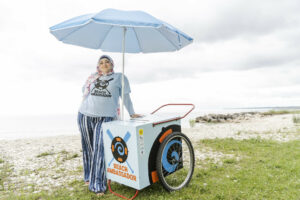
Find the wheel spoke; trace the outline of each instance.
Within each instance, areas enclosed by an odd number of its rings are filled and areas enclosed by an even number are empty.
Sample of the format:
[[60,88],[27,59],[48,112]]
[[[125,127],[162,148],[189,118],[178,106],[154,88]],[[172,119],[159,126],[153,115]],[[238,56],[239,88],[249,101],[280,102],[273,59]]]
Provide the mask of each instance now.
[[[161,158],[159,163],[161,166],[159,167],[158,174],[161,181],[166,189],[171,191],[180,189],[186,185],[187,185],[191,178],[193,172],[194,164],[194,156],[193,149],[190,142],[187,137],[179,133],[167,137],[160,148],[160,154]],[[164,151],[167,151],[163,154],[167,157],[163,158],[162,156]],[[163,165],[164,161],[169,163],[165,163],[165,168]],[[168,146],[168,149],[165,147]]]

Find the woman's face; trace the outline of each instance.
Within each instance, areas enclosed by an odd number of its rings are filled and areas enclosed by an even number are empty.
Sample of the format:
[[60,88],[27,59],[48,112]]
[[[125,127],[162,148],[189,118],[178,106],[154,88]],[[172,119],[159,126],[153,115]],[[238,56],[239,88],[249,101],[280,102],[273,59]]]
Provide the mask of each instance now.
[[111,65],[110,61],[106,58],[103,58],[99,61],[98,66],[98,70],[102,71],[101,72],[106,74],[110,72],[111,70]]

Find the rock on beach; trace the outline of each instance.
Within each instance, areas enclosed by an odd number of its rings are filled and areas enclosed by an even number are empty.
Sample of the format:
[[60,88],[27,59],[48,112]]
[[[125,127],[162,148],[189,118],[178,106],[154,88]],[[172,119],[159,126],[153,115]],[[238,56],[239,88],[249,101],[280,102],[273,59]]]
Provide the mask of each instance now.
[[256,118],[263,117],[264,115],[258,112],[242,112],[242,113],[224,114],[209,114],[204,116],[200,116],[195,119],[195,122],[200,123],[219,123],[230,122],[234,122],[238,123],[242,121],[251,119],[252,118]]

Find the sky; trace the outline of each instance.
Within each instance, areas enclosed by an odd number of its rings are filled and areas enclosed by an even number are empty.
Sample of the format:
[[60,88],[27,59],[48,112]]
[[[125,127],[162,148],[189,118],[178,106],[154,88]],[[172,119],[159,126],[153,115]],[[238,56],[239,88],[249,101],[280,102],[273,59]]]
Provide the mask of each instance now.
[[[82,97],[81,88],[88,75],[95,71],[98,58],[103,54],[102,50],[94,50],[65,44],[57,40],[49,31],[49,27],[76,16],[89,13],[96,13],[107,8],[112,8],[124,10],[142,10],[176,27],[193,38],[195,42],[176,52],[146,54],[126,54],[125,61],[125,73],[130,82],[132,99],[136,113],[149,113],[162,104],[171,103],[192,103],[196,105],[196,110],[249,107],[282,106],[300,106],[300,2],[296,0],[228,0],[224,1],[208,0],[189,0],[181,1],[167,0],[163,1],[115,0],[106,1],[94,0],[25,0],[1,0],[0,5],[0,115],[31,115],[54,114],[70,114],[77,113]],[[122,55],[118,53],[105,53],[110,55],[115,61],[115,71],[120,72],[122,64]]]

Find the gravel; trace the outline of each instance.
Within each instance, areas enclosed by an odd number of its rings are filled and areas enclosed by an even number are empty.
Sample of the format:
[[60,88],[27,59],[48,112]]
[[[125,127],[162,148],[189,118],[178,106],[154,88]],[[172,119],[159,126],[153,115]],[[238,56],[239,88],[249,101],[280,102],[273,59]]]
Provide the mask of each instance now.
[[[71,136],[60,136],[43,138],[8,140],[0,140],[0,146],[1,158],[5,161],[2,166],[7,162],[11,167],[12,171],[7,180],[3,183],[4,191],[27,191],[31,193],[36,193],[42,190],[46,190],[50,191],[56,188],[62,187],[75,180],[83,180],[81,142],[79,134]],[[300,134],[295,132],[300,128],[292,122],[292,115],[278,115],[267,117],[258,117],[249,119],[239,123],[197,123],[195,127],[191,128],[183,128],[182,132],[188,136],[194,144],[201,139],[228,138],[232,138],[240,140],[259,137],[284,142],[300,139]],[[232,158],[232,155],[214,151],[208,148],[195,151],[197,161],[202,161],[209,158],[218,164],[223,157]]]

